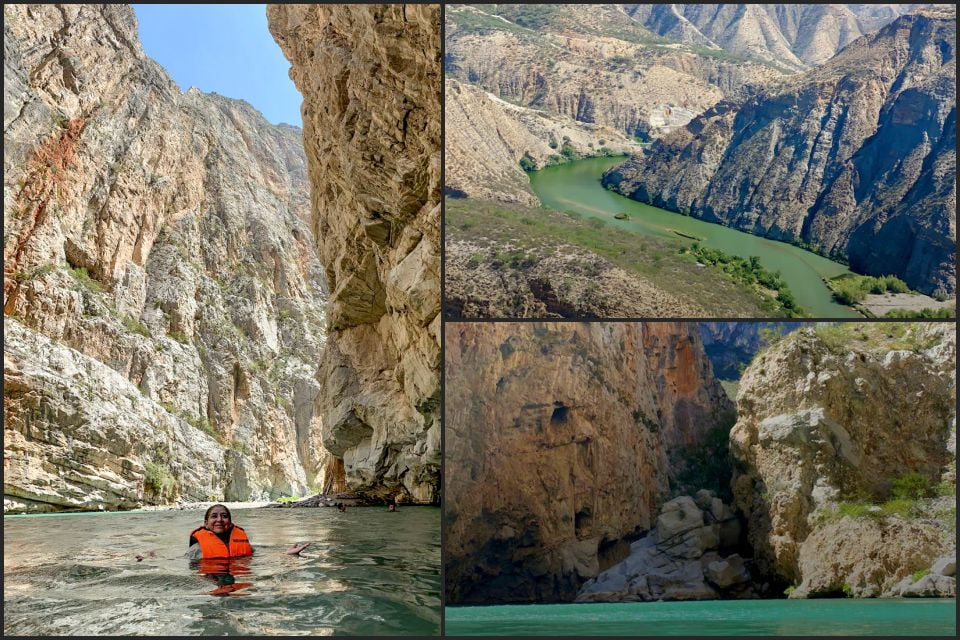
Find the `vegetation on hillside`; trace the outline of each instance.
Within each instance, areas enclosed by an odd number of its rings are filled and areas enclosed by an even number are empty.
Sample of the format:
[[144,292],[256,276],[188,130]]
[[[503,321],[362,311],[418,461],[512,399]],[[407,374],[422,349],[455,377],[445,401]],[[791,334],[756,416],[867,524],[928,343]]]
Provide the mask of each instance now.
[[[580,217],[574,213],[466,198],[461,199],[447,198],[446,203],[446,219],[447,241],[466,240],[490,247],[490,252],[503,253],[509,244],[510,251],[521,251],[531,264],[542,256],[562,253],[565,245],[573,245],[587,250],[634,274],[639,274],[655,286],[721,315],[733,317],[756,317],[760,314],[771,315],[786,315],[776,301],[715,267],[699,268],[695,266],[695,258],[677,251],[686,241],[651,237],[619,229],[612,231],[604,219]],[[471,256],[474,265],[489,262],[490,255]],[[500,265],[513,265],[518,259],[498,261]]]
[[831,287],[834,299],[840,303],[852,306],[864,300],[868,294],[899,293],[906,293],[911,292],[907,284],[895,276],[891,275],[877,277],[852,274],[845,274],[832,280],[828,283]]
[[789,317],[801,317],[807,315],[794,297],[778,272],[771,272],[761,265],[759,257],[753,256],[744,258],[701,246],[697,241],[690,246],[681,248],[679,253],[692,255],[698,262],[716,267],[737,281],[762,293],[763,289],[775,292],[777,297],[765,297],[762,306],[765,311],[769,311],[775,315]]

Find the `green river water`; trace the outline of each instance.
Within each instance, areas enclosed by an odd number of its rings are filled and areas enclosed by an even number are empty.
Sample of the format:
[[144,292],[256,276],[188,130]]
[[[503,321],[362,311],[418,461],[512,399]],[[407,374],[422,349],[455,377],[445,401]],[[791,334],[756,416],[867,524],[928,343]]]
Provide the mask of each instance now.
[[[248,534],[255,550],[253,557],[234,560],[224,568],[185,559],[189,532],[201,523],[204,511],[165,511],[4,517],[4,635],[42,636],[47,635],[436,635],[440,629],[440,508],[405,507],[392,514],[382,507],[351,508],[343,514],[332,508],[292,509],[235,509],[232,517]],[[299,557],[283,553],[292,542],[313,541]],[[140,563],[135,555],[147,556]]]
[[712,636],[768,635],[777,637],[819,635],[903,636],[918,635],[956,636],[956,602],[952,599],[837,599],[782,600],[730,600],[718,601],[488,606],[484,607],[445,607],[445,631],[447,635],[496,635],[507,636],[530,635],[557,636],[561,635]]
[[[780,272],[799,304],[811,315],[818,318],[861,317],[852,308],[833,302],[830,292],[822,280],[850,272],[846,266],[787,243],[771,240],[720,225],[703,221],[638,202],[603,188],[599,179],[607,169],[623,162],[624,158],[599,157],[583,159],[529,173],[531,186],[546,207],[563,211],[572,211],[584,216],[601,218],[613,229],[624,229],[641,234],[674,239],[680,238],[674,231],[702,238],[701,245],[743,257],[757,256],[766,269]],[[631,217],[627,220],[615,220],[613,214],[624,211]]]

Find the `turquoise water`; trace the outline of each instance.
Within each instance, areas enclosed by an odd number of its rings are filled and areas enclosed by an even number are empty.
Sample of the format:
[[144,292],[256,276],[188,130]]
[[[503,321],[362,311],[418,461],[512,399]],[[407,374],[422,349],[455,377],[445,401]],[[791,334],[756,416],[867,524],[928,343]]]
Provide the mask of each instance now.
[[[638,202],[603,188],[599,179],[607,169],[623,162],[624,157],[616,158],[588,158],[530,173],[531,186],[546,207],[563,211],[573,211],[583,216],[601,218],[613,229],[624,229],[645,235],[675,239],[682,238],[676,232],[699,237],[701,245],[743,257],[756,256],[767,269],[780,272],[799,304],[815,318],[860,317],[852,308],[835,303],[823,280],[850,272],[846,266],[787,243],[767,239],[717,224],[707,222]],[[627,220],[615,220],[613,214],[624,211],[631,217]]]
[[[4,517],[4,635],[430,635],[440,633],[440,508],[408,507],[391,514],[384,508],[352,508],[343,514],[332,508],[233,510],[234,521],[248,532],[256,554],[223,566],[188,561],[184,556],[190,531],[201,523],[204,511],[175,511]],[[287,556],[283,550],[296,541],[313,541],[300,556]]]
[[482,607],[445,607],[445,630],[448,635],[553,635],[719,636],[767,635],[772,636],[839,635],[888,636],[935,635],[956,636],[956,602],[950,599],[846,599],[784,600],[752,600],[587,604],[513,605]]

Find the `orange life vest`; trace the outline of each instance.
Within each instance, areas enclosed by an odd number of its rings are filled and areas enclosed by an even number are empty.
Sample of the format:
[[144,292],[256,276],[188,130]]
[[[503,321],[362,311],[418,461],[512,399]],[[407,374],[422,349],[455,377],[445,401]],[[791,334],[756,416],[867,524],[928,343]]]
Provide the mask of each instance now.
[[200,526],[190,534],[199,542],[202,559],[248,556],[253,555],[253,549],[248,540],[247,535],[243,529],[233,524],[230,535],[229,547],[213,532]]

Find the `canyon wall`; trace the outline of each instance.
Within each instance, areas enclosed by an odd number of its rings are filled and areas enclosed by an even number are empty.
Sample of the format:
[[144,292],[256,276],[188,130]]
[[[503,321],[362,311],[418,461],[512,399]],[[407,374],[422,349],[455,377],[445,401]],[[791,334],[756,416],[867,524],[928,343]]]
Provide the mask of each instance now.
[[635,4],[625,5],[626,12],[654,33],[681,42],[743,55],[789,70],[802,70],[823,63],[859,37],[873,32],[905,13],[926,5],[900,4]]
[[894,274],[925,294],[950,296],[955,292],[956,186],[956,10],[929,9],[898,18],[875,34],[858,39],[818,69],[771,84],[758,95],[741,104],[724,100],[604,177],[604,184],[632,198],[775,239],[807,243],[822,253],[848,259],[853,271],[875,275]]
[[[736,505],[745,514],[758,568],[771,579],[795,586],[794,597],[847,594],[858,596],[888,595],[900,579],[929,568],[936,558],[955,549],[956,424],[956,332],[952,323],[844,324],[798,329],[765,351],[748,367],[741,380],[737,399],[738,421],[730,435],[731,451],[736,461],[733,483]],[[907,476],[915,486],[937,487],[940,497],[919,489],[909,497],[894,494],[894,483]]]
[[582,122],[605,125],[632,136],[657,137],[687,123],[690,119],[724,98],[749,95],[762,83],[781,76],[784,71],[731,54],[724,56],[702,55],[702,50],[657,37],[624,12],[619,5],[453,5],[447,8],[445,69],[448,77],[476,85],[504,100]]
[[725,380],[738,380],[743,370],[754,358],[759,351],[767,346],[771,340],[805,325],[800,322],[704,322],[699,324],[702,339],[707,356],[710,358],[714,373],[719,378]]
[[343,462],[348,487],[371,497],[399,496],[424,504],[439,501],[440,431],[439,417],[440,385],[440,138],[441,120],[440,11],[439,5],[272,5],[268,7],[269,28],[292,65],[290,75],[304,98],[302,109],[313,227],[330,290],[328,310],[328,346],[322,357],[319,375],[324,382],[317,408],[323,416],[323,446]]
[[578,122],[569,118],[511,104],[475,86],[448,79],[445,83],[446,100],[445,107],[446,136],[445,143],[445,186],[447,195],[466,196],[535,206],[541,204],[530,188],[528,178],[520,163],[524,162],[529,170],[541,169],[553,159],[559,161],[564,147],[582,156],[598,155],[624,155],[641,150],[639,144],[621,132],[606,126]]
[[299,128],[269,123],[247,103],[189,89],[185,94],[141,49],[133,9],[122,5],[4,5],[4,509],[33,510],[127,508],[146,503],[214,499],[247,500],[301,493],[319,482],[329,458],[320,441],[317,365],[324,347],[326,283],[310,229],[306,165]]
[[713,377],[695,326],[678,323],[446,323],[446,337],[446,584],[449,603],[545,602],[573,600],[581,583],[628,555],[629,542],[653,527],[660,505],[667,499],[672,471],[668,459],[673,450],[696,443],[731,406]]

